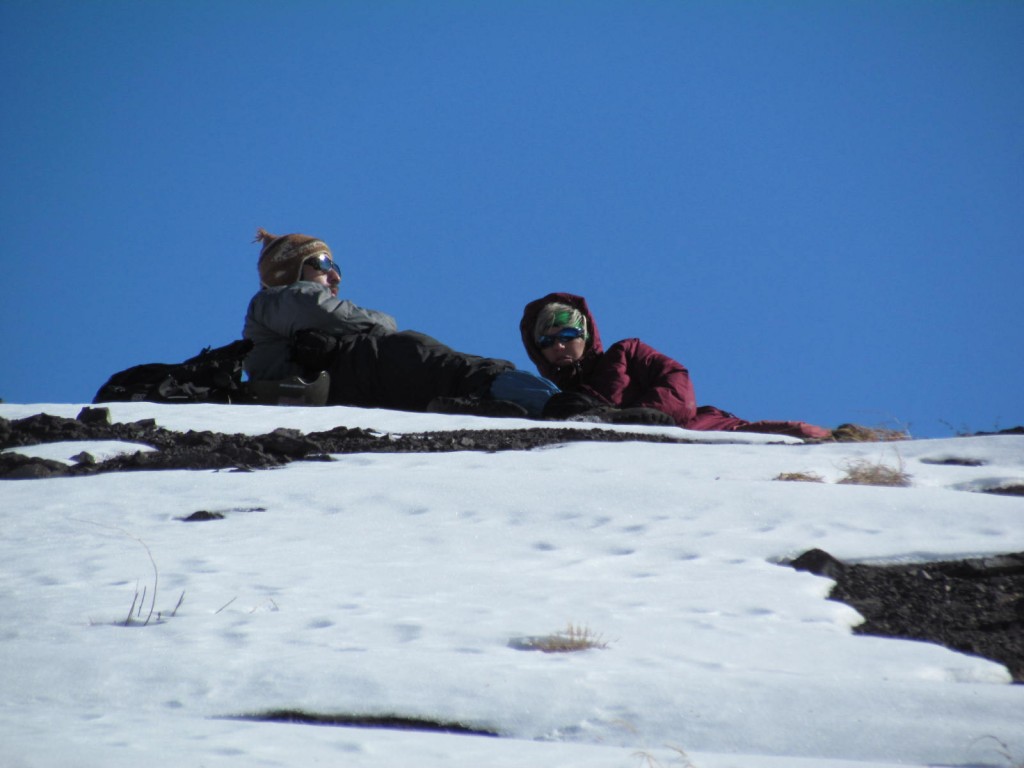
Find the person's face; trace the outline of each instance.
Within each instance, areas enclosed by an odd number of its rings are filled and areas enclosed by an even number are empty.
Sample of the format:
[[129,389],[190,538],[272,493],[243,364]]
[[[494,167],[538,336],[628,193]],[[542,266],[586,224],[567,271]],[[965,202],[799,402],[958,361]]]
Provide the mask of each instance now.
[[336,265],[325,253],[308,260],[303,264],[302,275],[302,280],[319,283],[328,287],[333,297],[337,295],[341,277]]
[[584,353],[586,341],[582,336],[570,339],[558,338],[559,332],[566,329],[562,327],[554,327],[545,331],[542,335],[551,338],[550,346],[541,347],[541,352],[547,361],[557,367],[562,367],[573,364],[581,359]]

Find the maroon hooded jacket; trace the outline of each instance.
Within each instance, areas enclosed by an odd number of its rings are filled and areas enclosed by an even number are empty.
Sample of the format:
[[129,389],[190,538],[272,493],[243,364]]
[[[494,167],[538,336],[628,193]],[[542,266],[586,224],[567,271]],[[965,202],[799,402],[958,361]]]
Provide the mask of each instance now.
[[[717,431],[743,431],[785,434],[803,438],[820,439],[830,436],[829,430],[800,422],[760,421],[748,422],[713,406],[697,406],[693,386],[686,367],[636,338],[624,339],[604,350],[598,329],[584,297],[566,293],[552,293],[527,304],[520,323],[521,337],[527,353],[541,375],[551,380],[563,390],[581,392],[602,402],[619,408],[648,407],[657,409],[671,416],[678,426],[692,430]],[[534,332],[537,316],[545,305],[556,302],[573,306],[585,316],[589,335],[583,357],[572,366],[557,367],[548,361],[535,343]]]

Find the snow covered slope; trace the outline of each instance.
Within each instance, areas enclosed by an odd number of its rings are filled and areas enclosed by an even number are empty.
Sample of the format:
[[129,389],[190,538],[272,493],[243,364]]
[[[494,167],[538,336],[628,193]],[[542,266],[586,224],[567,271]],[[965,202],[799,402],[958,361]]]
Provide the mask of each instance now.
[[[1024,479],[1024,437],[1003,436],[865,444],[806,445],[778,436],[710,434],[640,427],[619,430],[684,435],[699,444],[568,444],[529,452],[347,455],[258,472],[166,471],[0,482],[0,659],[0,763],[9,766],[482,766],[635,766],[649,764],[763,768],[916,765],[1003,765],[1024,759],[1024,692],[1001,665],[924,643],[854,636],[855,610],[826,598],[831,581],[775,564],[816,546],[849,561],[937,559],[1024,550],[1024,499],[972,492]],[[444,429],[536,427],[538,423],[354,409],[114,404],[115,420],[154,418],[161,427],[259,434],[283,425],[312,432],[342,425],[405,433]],[[326,715],[393,716],[464,725],[499,737],[286,724],[235,719],[280,710]],[[908,489],[835,484],[857,459],[902,466],[912,479]],[[558,632],[570,625],[584,629],[606,646],[567,654],[524,650],[522,640]],[[14,419],[41,412],[74,417],[81,405],[2,405],[0,417]],[[776,482],[782,472],[816,472],[825,483]],[[22,449],[69,460],[82,445]],[[203,523],[180,520],[202,509],[223,516]],[[936,463],[951,457],[976,459],[979,467]]]

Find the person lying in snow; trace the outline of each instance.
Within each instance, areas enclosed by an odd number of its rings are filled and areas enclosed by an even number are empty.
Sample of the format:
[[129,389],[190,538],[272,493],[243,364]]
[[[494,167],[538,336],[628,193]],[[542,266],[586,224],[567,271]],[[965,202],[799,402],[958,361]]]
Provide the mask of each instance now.
[[830,430],[798,421],[746,421],[713,406],[697,406],[693,387],[686,367],[636,338],[623,339],[605,350],[585,298],[567,293],[551,293],[526,305],[520,324],[521,337],[527,353],[541,375],[555,382],[563,392],[549,401],[545,414],[550,417],[600,412],[602,407],[630,408],[635,407],[653,408],[670,417],[671,423],[690,430],[755,432],[788,435],[808,439],[825,439],[831,436]]
[[426,335],[413,331],[399,331],[393,316],[337,298],[341,276],[328,246],[322,240],[302,234],[274,235],[259,228],[255,241],[262,244],[258,265],[261,290],[250,300],[242,334],[254,344],[243,364],[250,382],[277,382],[285,392],[288,387],[300,387],[324,370],[330,375],[326,403],[409,410],[500,416],[539,416],[549,398],[559,390],[552,383],[526,371],[517,370],[511,362],[461,353]]

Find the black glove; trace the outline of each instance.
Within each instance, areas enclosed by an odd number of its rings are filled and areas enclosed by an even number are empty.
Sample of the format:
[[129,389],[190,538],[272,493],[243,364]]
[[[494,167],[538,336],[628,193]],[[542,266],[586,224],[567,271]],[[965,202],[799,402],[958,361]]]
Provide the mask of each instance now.
[[318,372],[330,369],[339,340],[330,334],[314,329],[306,329],[295,332],[291,341],[291,360],[297,363],[307,372]]
[[583,393],[567,391],[561,391],[552,396],[545,405],[542,414],[542,418],[546,419],[562,421],[578,415],[608,407],[602,405],[600,401]]

